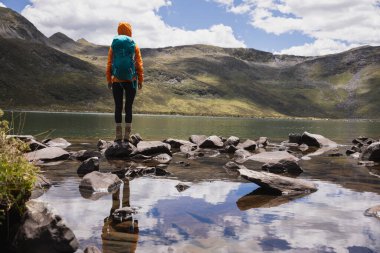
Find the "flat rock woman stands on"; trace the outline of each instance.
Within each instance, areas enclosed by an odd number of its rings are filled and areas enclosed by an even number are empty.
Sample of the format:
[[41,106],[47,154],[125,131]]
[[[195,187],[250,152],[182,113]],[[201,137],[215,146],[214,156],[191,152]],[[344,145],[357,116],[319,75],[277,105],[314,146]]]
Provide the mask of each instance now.
[[118,35],[114,38],[108,53],[108,59],[106,73],[107,80],[109,89],[112,89],[115,105],[116,141],[120,141],[123,139],[122,132],[122,121],[123,99],[123,93],[125,93],[125,130],[124,141],[129,141],[132,125],[132,107],[138,85],[139,90],[142,89],[143,77],[143,64],[140,50],[136,43],[132,40],[132,28],[130,24],[125,22],[120,22],[118,26]]

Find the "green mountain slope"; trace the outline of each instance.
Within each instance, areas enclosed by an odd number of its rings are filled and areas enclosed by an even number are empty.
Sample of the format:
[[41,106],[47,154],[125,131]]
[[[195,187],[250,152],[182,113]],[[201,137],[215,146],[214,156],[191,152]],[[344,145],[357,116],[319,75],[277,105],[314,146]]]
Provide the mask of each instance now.
[[[380,80],[380,47],[362,47],[338,54],[316,57],[305,57],[273,54],[252,49],[226,49],[218,47],[202,45],[194,45],[153,49],[142,49],[145,72],[145,87],[136,97],[135,112],[175,114],[248,116],[263,117],[318,117],[341,118],[380,118],[379,106]],[[112,111],[113,105],[111,94],[105,87],[106,82],[104,75],[108,46],[93,45],[83,39],[76,41],[59,32],[48,38],[42,36],[40,41],[27,37],[13,34],[15,39],[11,39],[9,33],[0,33],[0,63],[2,67],[0,74],[0,106],[7,108],[25,108]],[[38,30],[24,18],[8,9],[6,13],[0,7],[0,20],[11,19],[14,26],[31,28],[30,34],[39,34]]]

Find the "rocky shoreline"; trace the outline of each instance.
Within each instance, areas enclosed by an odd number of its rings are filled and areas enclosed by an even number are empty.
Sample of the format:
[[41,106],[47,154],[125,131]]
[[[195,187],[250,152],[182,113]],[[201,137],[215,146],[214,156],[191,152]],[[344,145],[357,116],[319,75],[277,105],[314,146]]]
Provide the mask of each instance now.
[[[80,162],[77,172],[78,176],[82,178],[79,187],[80,194],[86,198],[97,199],[104,195],[115,192],[123,181],[146,175],[157,177],[167,176],[176,177],[166,170],[174,155],[182,156],[185,160],[180,162],[184,168],[191,168],[189,161],[209,157],[215,159],[222,156],[230,159],[223,167],[226,173],[235,176],[237,180],[253,182],[260,187],[250,194],[238,200],[236,205],[242,210],[254,207],[272,207],[311,194],[318,190],[318,186],[310,180],[295,178],[306,170],[299,165],[300,160],[306,162],[314,157],[325,153],[330,157],[344,156],[339,151],[338,144],[321,135],[305,132],[301,134],[289,134],[289,139],[280,143],[271,143],[267,137],[261,137],[256,140],[247,139],[243,141],[238,137],[232,136],[227,138],[215,135],[191,135],[188,140],[182,140],[170,138],[160,141],[146,141],[138,134],[132,135],[129,143],[99,140],[96,149],[90,150],[69,151],[70,143],[62,138],[43,140],[39,141],[32,136],[27,135],[7,136],[11,138],[17,138],[27,143],[32,151],[24,155],[31,162],[39,166],[52,165],[68,160],[76,160]],[[26,211],[12,241],[12,250],[16,252],[24,252],[33,245],[35,252],[79,252],[80,245],[72,231],[66,225],[60,216],[44,203],[37,200],[30,200],[26,205]],[[380,161],[380,140],[364,137],[358,137],[352,141],[354,145],[347,150],[346,155],[352,159],[356,159],[359,164],[365,166],[377,166]],[[133,161],[134,166],[122,167],[116,171],[108,172],[103,172],[99,161],[104,159],[110,161]],[[32,194],[32,199],[41,196],[52,184],[41,174]],[[118,217],[131,216],[136,210],[127,207],[128,210],[115,210],[113,216]],[[378,206],[366,210],[365,215],[379,218]],[[184,191],[192,186],[181,182],[176,187],[178,191]],[[84,250],[84,252],[101,252],[93,246]],[[250,167],[251,163],[259,164],[261,171]]]

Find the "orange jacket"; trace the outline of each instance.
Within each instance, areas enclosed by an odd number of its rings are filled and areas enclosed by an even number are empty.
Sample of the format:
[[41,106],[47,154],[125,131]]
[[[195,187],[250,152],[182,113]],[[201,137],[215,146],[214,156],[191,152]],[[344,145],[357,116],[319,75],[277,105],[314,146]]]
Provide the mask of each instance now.
[[[138,83],[142,85],[144,77],[143,63],[140,50],[136,43],[135,52],[135,66],[138,77]],[[112,67],[113,55],[112,49],[110,46],[108,53],[108,59],[106,71],[106,75],[107,81],[108,83],[119,82],[132,82],[129,80],[120,80],[113,76],[112,75],[111,71]],[[118,26],[118,34],[121,35],[126,35],[130,37],[132,37],[132,28],[130,24],[126,22],[120,22]]]

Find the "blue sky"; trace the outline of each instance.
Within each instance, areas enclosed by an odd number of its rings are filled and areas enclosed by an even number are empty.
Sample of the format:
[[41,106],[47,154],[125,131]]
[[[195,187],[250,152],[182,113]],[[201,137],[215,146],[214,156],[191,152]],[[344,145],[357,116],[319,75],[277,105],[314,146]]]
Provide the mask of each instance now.
[[4,5],[21,13],[38,27],[45,35],[49,36],[58,31],[63,32],[74,39],[84,38],[99,44],[107,44],[114,32],[114,28],[119,20],[126,20],[134,25],[134,34],[142,47],[158,47],[200,43],[228,47],[247,47],[271,52],[304,55],[316,55],[339,52],[361,45],[380,45],[380,13],[379,0],[237,0],[154,0],[138,1],[126,0],[119,2],[112,0],[68,0],[64,1],[56,0],[35,0],[31,2],[27,0],[0,0]]

